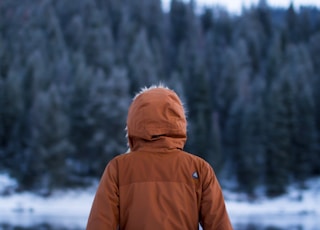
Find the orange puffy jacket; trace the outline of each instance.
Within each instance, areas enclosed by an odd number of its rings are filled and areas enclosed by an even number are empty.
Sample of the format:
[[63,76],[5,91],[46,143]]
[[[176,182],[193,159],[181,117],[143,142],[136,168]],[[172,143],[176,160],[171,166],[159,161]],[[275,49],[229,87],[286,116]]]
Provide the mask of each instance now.
[[102,177],[94,199],[87,225],[87,230],[180,230],[197,230],[200,222],[204,230],[214,229],[219,230],[231,230],[232,228],[226,209],[224,200],[220,186],[212,168],[206,161],[194,155],[182,151],[186,140],[186,120],[184,111],[181,101],[173,91],[161,86],[145,89],[135,97],[129,109],[127,121],[127,129],[130,152],[116,157],[109,162]]

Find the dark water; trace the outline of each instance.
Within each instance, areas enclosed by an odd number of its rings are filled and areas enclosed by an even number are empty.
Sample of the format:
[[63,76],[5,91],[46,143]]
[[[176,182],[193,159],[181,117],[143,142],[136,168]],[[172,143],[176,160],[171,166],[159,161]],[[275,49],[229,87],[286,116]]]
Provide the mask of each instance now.
[[[231,220],[234,228],[234,230],[320,230],[320,216],[314,215],[294,215],[290,216],[286,215],[261,215],[259,216],[231,216]],[[26,215],[25,214],[5,216],[0,214],[0,230],[85,230],[85,228],[87,217],[67,216],[62,215],[60,216],[39,216],[30,214]]]

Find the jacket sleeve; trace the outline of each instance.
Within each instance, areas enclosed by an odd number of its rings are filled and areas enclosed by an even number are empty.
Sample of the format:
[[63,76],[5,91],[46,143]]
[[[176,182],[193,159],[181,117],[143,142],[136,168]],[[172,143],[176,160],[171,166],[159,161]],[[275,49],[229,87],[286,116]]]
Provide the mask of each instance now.
[[203,177],[202,188],[202,195],[200,207],[200,223],[204,230],[232,230],[232,226],[227,212],[224,199],[221,188],[212,168],[207,162],[203,169],[204,169],[202,177]]
[[118,178],[117,173],[116,162],[112,160],[107,166],[103,174],[96,192],[93,202],[88,220],[87,226],[86,230],[106,230],[104,229],[117,230],[119,223],[119,195]]

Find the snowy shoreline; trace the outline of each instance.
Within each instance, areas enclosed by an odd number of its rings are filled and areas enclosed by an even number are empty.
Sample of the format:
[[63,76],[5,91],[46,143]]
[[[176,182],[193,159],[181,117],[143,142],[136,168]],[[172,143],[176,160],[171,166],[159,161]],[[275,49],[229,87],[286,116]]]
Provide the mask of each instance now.
[[[63,228],[72,226],[72,229],[84,229],[92,203],[94,192],[86,191],[84,192],[70,191],[63,194],[58,193],[53,196],[48,198],[44,198],[28,193],[14,195],[6,197],[0,197],[0,224],[6,224],[14,226],[30,227],[40,225],[44,223],[54,226]],[[274,225],[279,227],[298,226],[302,223],[306,226],[311,226],[305,229],[316,229],[315,227],[320,225],[320,218],[319,199],[315,200],[310,200],[308,195],[305,200],[300,202],[292,201],[285,197],[253,203],[226,200],[226,204],[232,222],[239,225],[250,223],[265,226]]]
[[[59,192],[47,198],[45,198],[29,193],[14,194],[14,195],[0,197],[0,212],[8,214],[20,214],[39,215],[37,214],[46,215],[55,215],[63,213],[66,215],[81,216],[85,216],[89,213],[95,192],[89,191],[69,191],[67,192]],[[320,215],[320,201],[319,194],[313,194],[309,191],[306,191],[301,201],[292,200],[290,197],[286,196],[268,200],[251,202],[232,200],[226,199],[226,204],[228,211],[234,215],[260,215],[264,214],[273,215],[306,215],[310,214],[315,215]]]
[[[0,196],[0,224],[3,223],[22,226],[28,226],[36,224],[47,223],[58,224],[64,226],[77,226],[82,229],[85,225],[88,217],[95,191],[95,187],[90,189],[62,191],[56,192],[51,196],[47,198],[41,197],[31,193],[14,194],[7,196]],[[249,202],[244,200],[240,200],[236,193],[225,192],[226,204],[231,220],[238,223],[253,222],[257,221],[260,223],[267,222],[277,222],[282,225],[284,218],[289,220],[285,222],[295,223],[295,221],[304,221],[320,227],[320,177],[309,181],[307,190],[299,191],[291,188],[287,195],[272,199],[259,199],[254,202]],[[0,186],[3,188],[4,182]]]

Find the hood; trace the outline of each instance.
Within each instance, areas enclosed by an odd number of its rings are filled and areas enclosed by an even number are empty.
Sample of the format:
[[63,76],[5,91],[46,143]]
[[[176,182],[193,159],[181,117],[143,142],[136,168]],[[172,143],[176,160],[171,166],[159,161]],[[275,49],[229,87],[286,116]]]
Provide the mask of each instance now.
[[157,86],[142,89],[134,98],[129,108],[127,120],[127,135],[130,151],[143,150],[149,151],[152,150],[157,149],[157,151],[171,149],[183,149],[186,141],[186,127],[187,125],[184,108],[179,98],[175,92],[166,87],[161,85]]

